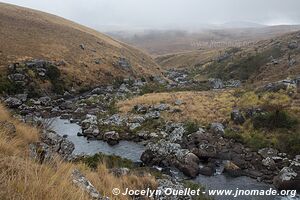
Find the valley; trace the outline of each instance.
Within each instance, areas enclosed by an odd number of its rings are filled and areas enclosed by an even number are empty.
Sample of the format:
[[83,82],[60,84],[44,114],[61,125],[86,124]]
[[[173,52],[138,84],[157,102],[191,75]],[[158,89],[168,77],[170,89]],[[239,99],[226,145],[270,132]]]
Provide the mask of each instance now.
[[[116,187],[123,191],[128,188],[141,190],[147,188],[160,190],[198,188],[205,192],[198,196],[182,196],[159,194],[152,199],[189,200],[224,199],[224,196],[208,196],[208,190],[225,189],[266,190],[271,188],[279,192],[283,190],[295,191],[293,199],[299,199],[300,180],[300,33],[297,26],[230,30],[227,36],[220,35],[220,31],[204,33],[225,41],[229,38],[241,41],[252,41],[250,45],[197,49],[185,49],[186,40],[176,48],[160,43],[151,43],[151,47],[137,40],[138,46],[152,55],[91,29],[56,16],[21,7],[0,3],[1,28],[0,33],[0,165],[0,199],[151,199],[142,195],[134,196],[115,196],[112,192]],[[285,200],[291,198],[278,195],[255,196],[255,199]],[[252,195],[236,197],[229,196],[225,199],[253,199]],[[177,38],[188,36],[178,33],[174,40],[183,41]],[[205,42],[204,35],[195,37]],[[159,33],[157,38],[164,39]]]

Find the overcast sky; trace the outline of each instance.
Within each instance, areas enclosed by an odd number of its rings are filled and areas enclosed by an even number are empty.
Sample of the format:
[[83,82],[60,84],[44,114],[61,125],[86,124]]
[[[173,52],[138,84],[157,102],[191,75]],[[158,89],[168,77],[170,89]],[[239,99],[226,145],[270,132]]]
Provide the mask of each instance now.
[[235,21],[245,21],[271,25],[286,24],[300,24],[300,0],[0,0],[0,1],[41,10],[67,18],[77,22],[103,31],[109,27],[141,28],[174,28],[187,27],[196,28],[201,25],[206,24],[220,24]]

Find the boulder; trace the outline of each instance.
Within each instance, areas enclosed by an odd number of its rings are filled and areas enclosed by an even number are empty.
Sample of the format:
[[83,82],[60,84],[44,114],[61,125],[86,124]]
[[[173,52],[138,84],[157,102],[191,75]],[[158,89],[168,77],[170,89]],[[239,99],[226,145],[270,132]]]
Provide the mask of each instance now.
[[9,97],[9,98],[5,100],[5,104],[10,108],[17,108],[22,105],[22,101],[17,98]]
[[135,116],[129,120],[131,121],[129,122],[134,123],[140,123],[140,124],[144,122],[145,120],[145,118],[141,116]]
[[233,122],[237,125],[242,125],[245,121],[245,119],[241,112],[238,110],[236,109],[232,111],[231,116],[231,120],[233,120]]
[[24,93],[26,94],[17,94],[15,97],[24,103],[25,102],[27,101],[28,94]]
[[67,159],[72,153],[74,151],[75,147],[73,143],[65,138],[64,138],[53,131],[48,131],[44,130],[41,134],[41,141],[50,147],[53,152],[57,153],[62,156],[62,157]]
[[145,114],[145,119],[149,120],[150,118],[150,120],[153,119],[159,119],[160,117],[160,112],[158,111],[155,111],[151,112]]
[[212,89],[223,89],[224,87],[223,81],[220,79],[216,79],[212,78],[214,79],[209,79],[209,83],[210,83]]
[[124,57],[120,57],[118,62],[118,66],[127,69],[125,68],[130,68],[131,66],[130,62],[125,58]]
[[273,183],[276,188],[280,190],[300,190],[300,178],[299,173],[296,173],[293,169],[288,167],[284,167],[279,173],[273,180]]
[[72,173],[71,178],[72,176],[72,182],[78,187],[84,191],[88,193],[88,194],[92,199],[101,200],[109,200],[109,198],[108,197],[104,197],[100,195],[100,194],[97,190],[92,184],[79,170],[75,169]]
[[212,123],[211,125],[211,129],[214,134],[224,135],[225,133],[225,132],[223,124],[219,123]]
[[264,149],[260,149],[258,152],[258,154],[259,154],[265,159],[269,157],[271,158],[273,157],[277,157],[278,155],[278,150],[271,148],[262,148]]
[[262,160],[262,164],[268,168],[272,168],[275,167],[275,163],[276,164],[274,160],[272,158],[268,157]]
[[170,108],[170,106],[166,104],[158,104],[153,106],[153,110],[158,111],[163,111],[171,109]]
[[182,162],[178,163],[178,169],[179,169],[187,176],[193,178],[197,177],[197,176],[199,173],[199,165],[200,161],[198,157],[194,154],[192,153],[188,153],[184,158],[184,160]]
[[174,103],[175,105],[179,106],[183,104],[183,100],[179,99],[176,99]]
[[231,161],[224,161],[224,172],[228,173],[230,176],[235,177],[240,176],[242,175],[242,171],[241,170],[236,164]]
[[134,130],[141,126],[141,124],[139,123],[130,123],[129,125],[129,129],[132,130]]
[[298,47],[298,45],[297,41],[292,41],[288,44],[288,48],[292,50],[295,49],[299,48]]
[[114,131],[110,131],[112,132],[108,132],[104,133],[103,137],[103,141],[104,140],[110,145],[115,145],[119,143],[120,138],[118,133]]
[[199,172],[201,174],[207,176],[213,176],[215,172],[215,170],[210,166],[202,166],[204,167],[200,167]]
[[134,106],[134,110],[138,113],[142,114],[146,114],[147,113],[149,108],[148,107],[144,105],[139,104]]
[[182,138],[185,132],[185,130],[182,126],[178,126],[180,127],[174,129],[169,135],[169,141],[172,142],[178,143],[182,141]]
[[24,81],[26,79],[25,75],[24,75],[20,73],[17,73],[9,75],[9,79],[15,82],[22,81]]

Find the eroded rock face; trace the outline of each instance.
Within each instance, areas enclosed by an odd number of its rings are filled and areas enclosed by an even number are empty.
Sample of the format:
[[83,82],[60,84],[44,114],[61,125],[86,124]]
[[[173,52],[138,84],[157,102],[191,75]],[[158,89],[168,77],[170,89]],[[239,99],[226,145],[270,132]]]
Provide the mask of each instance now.
[[92,199],[101,200],[109,200],[109,198],[107,197],[103,197],[92,184],[79,170],[75,169],[72,173],[71,178],[72,176],[72,182],[78,187],[89,194],[89,195]]

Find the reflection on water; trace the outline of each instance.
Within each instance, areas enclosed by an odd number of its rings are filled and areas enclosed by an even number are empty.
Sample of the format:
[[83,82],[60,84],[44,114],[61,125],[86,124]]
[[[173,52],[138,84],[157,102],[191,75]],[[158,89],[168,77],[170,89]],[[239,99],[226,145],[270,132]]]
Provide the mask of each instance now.
[[121,157],[129,159],[135,162],[140,161],[141,155],[146,148],[142,145],[134,142],[126,141],[121,141],[118,145],[112,146],[108,145],[106,142],[100,141],[88,141],[86,138],[77,136],[77,132],[81,132],[81,127],[77,124],[70,123],[69,120],[63,120],[58,118],[54,118],[50,128],[55,131],[61,135],[68,135],[68,139],[74,143],[75,147],[74,154],[80,154],[82,153],[90,155],[101,152],[105,154],[121,156]]

